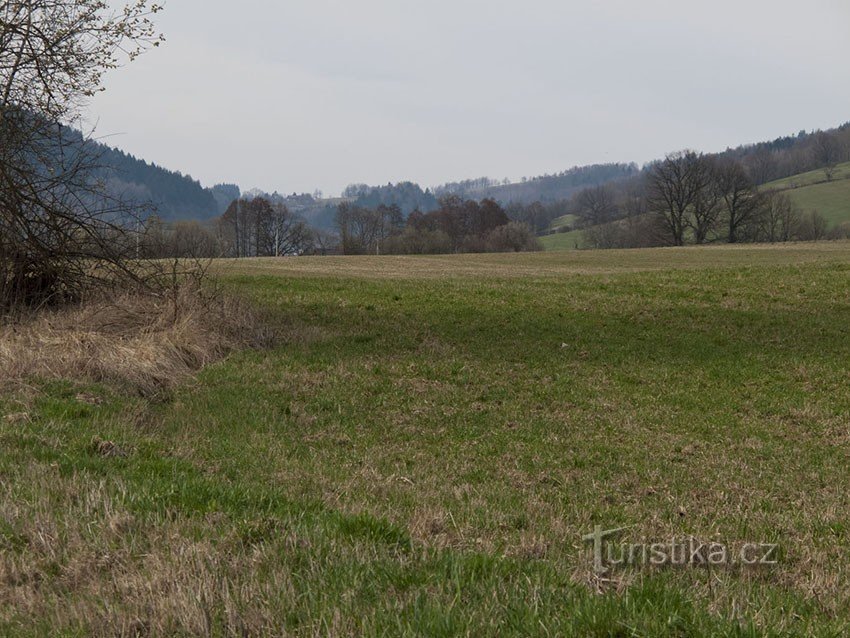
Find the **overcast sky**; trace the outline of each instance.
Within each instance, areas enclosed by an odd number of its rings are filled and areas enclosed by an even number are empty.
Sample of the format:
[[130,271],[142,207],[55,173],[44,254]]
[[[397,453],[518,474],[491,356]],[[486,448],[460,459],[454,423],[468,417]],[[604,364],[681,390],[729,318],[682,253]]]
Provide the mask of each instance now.
[[165,0],[166,10],[156,19],[168,43],[107,77],[107,91],[91,104],[98,137],[147,160],[193,175],[207,185],[222,181],[283,192],[323,190],[331,196],[353,181],[374,184],[411,180],[427,185],[480,176],[520,178],[592,163],[623,161],[643,162],[685,147],[708,151],[810,129],[831,127],[850,119],[850,2],[844,0],[543,0],[201,0]]

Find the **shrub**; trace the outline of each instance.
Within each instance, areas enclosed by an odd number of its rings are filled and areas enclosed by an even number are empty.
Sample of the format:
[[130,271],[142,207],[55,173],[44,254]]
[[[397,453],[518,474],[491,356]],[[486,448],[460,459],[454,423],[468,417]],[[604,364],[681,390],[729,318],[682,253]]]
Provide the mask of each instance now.
[[494,252],[513,252],[536,251],[542,250],[542,246],[528,225],[520,222],[510,222],[492,230],[487,236],[486,245],[488,250]]

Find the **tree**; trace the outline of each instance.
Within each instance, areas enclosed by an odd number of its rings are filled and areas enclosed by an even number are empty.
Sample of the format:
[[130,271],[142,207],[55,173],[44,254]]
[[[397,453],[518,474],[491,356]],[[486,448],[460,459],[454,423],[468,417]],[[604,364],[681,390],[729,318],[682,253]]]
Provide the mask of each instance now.
[[269,243],[268,247],[263,254],[276,257],[294,255],[300,255],[315,250],[316,236],[306,223],[295,215],[283,204],[277,204],[272,206],[270,221],[267,231]]
[[377,210],[372,210],[356,205],[345,202],[337,208],[336,223],[340,235],[342,251],[346,254],[373,254],[380,251],[380,242],[391,234],[401,213],[397,207],[388,207],[380,206]]
[[801,219],[800,212],[786,193],[770,192],[765,195],[759,214],[760,231],[759,238],[769,242],[787,242],[792,240],[797,234]]
[[151,214],[141,226],[139,230],[137,258],[156,259],[168,256],[167,253],[167,240],[165,227],[160,217],[155,214]]
[[766,148],[762,147],[748,155],[745,161],[750,174],[757,185],[765,184],[775,178],[777,171],[777,161],[772,152]]
[[832,134],[821,131],[815,134],[813,142],[813,152],[816,163],[822,168],[828,182],[833,180],[837,166],[843,158],[842,149],[838,139]]
[[728,159],[720,162],[714,173],[714,178],[717,190],[721,198],[727,229],[727,242],[732,243],[739,242],[741,229],[752,221],[761,204],[759,194],[755,185],[740,162]]
[[223,247],[227,247],[225,253],[237,258],[248,256],[247,242],[248,232],[247,233],[248,219],[247,209],[248,203],[245,199],[235,199],[218,221],[219,240]]
[[819,241],[823,239],[827,236],[829,224],[825,217],[817,211],[812,211],[802,216],[798,225],[797,234],[798,238],[803,241]]
[[138,267],[129,260],[138,252],[138,209],[110,195],[94,177],[97,162],[82,136],[67,127],[78,121],[81,105],[102,88],[103,74],[160,42],[150,18],[160,7],[145,0],[136,0],[114,12],[104,0],[4,0],[0,5],[0,209],[0,307],[57,302],[78,298],[89,285],[114,283],[117,278],[141,279]]
[[495,228],[487,235],[487,249],[492,252],[511,252],[538,251],[542,250],[541,244],[530,227],[526,224],[518,222],[510,222]]
[[716,160],[708,156],[702,156],[698,161],[694,169],[694,179],[696,183],[702,185],[696,189],[691,214],[687,223],[693,231],[694,240],[696,244],[704,244],[708,239],[710,234],[715,233],[721,210],[721,203],[723,199],[723,194],[719,187]]
[[582,190],[576,198],[576,209],[578,216],[582,218],[585,224],[590,226],[604,224],[614,220],[618,215],[619,211],[613,191],[609,186],[602,185]]
[[666,232],[668,239],[673,245],[682,246],[685,242],[685,232],[690,223],[689,216],[703,190],[707,185],[709,176],[706,167],[704,157],[693,152],[687,151],[669,155],[663,160],[651,167],[648,178],[648,205],[651,211],[657,215]]
[[266,197],[255,197],[249,200],[241,199],[233,202],[217,222],[219,240],[224,253],[236,257],[275,256],[297,255],[313,250],[314,234],[303,220],[291,212],[284,203],[271,203]]
[[203,226],[196,220],[180,221],[174,224],[168,243],[168,254],[163,256],[174,258],[182,258],[205,259],[219,257],[221,250],[216,238]]

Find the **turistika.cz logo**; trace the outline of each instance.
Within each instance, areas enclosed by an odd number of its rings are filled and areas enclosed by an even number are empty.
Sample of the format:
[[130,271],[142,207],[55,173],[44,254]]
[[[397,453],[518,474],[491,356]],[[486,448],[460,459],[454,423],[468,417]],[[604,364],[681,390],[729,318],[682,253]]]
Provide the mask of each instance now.
[[618,569],[631,568],[661,568],[665,567],[684,568],[711,567],[750,567],[773,566],[778,563],[779,546],[775,544],[745,542],[729,544],[717,542],[704,542],[692,537],[683,539],[675,538],[665,542],[619,542],[615,539],[629,528],[622,528],[607,530],[598,525],[593,532],[583,537],[584,542],[592,544],[594,571],[599,575],[606,575]]

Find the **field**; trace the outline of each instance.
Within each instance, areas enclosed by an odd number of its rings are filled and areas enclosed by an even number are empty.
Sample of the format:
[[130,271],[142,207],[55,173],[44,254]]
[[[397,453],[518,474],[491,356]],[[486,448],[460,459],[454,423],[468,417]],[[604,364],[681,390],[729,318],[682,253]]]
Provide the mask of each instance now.
[[[850,243],[467,256],[270,259],[216,264],[225,286],[263,309],[280,338],[272,349],[239,352],[205,369],[168,399],[153,404],[120,386],[36,379],[5,390],[0,404],[0,634],[85,636],[262,635],[333,636],[677,636],[846,635],[850,621],[850,472]],[[763,567],[630,567],[600,577],[583,537],[596,527],[625,529],[623,540],[659,542],[675,538],[778,544],[777,564]]]
[[804,212],[816,211],[823,215],[832,226],[846,222],[850,222],[850,163],[839,165],[832,182],[827,182],[823,170],[802,174],[767,184],[764,189],[785,190],[797,206]]
[[539,238],[544,250],[551,251],[555,251],[574,250],[584,248],[585,243],[584,236],[584,230],[579,229],[563,233],[554,233]]
[[553,220],[550,226],[553,230],[561,227],[570,226],[574,226],[579,219],[576,215],[568,214],[569,215],[564,215]]

